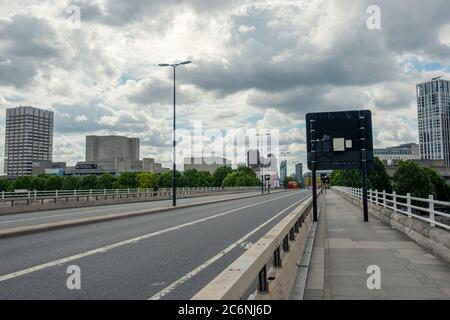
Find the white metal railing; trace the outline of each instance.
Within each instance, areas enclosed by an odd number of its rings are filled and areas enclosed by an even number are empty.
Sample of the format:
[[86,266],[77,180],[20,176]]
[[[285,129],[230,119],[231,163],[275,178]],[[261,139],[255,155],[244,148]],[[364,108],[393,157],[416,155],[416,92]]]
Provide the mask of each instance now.
[[[450,208],[450,202],[446,202],[435,200],[431,194],[428,198],[429,199],[423,198],[412,197],[410,193],[405,196],[396,194],[395,190],[392,194],[384,191],[372,190],[368,190],[368,202],[405,215],[411,218],[415,218],[427,222],[433,227],[437,226],[445,229],[450,230],[450,214],[437,210],[436,207],[443,208]],[[335,186],[333,189],[361,199],[363,198],[362,188],[340,187]],[[423,203],[423,207],[419,205]]]
[[[42,203],[46,200],[54,200],[55,202],[59,199],[76,199],[76,200],[84,198],[91,199],[108,198],[139,197],[143,196],[148,197],[152,197],[171,196],[172,190],[171,188],[160,188],[156,191],[152,188],[140,188],[136,189],[100,189],[78,190],[61,190],[45,191],[27,190],[15,192],[1,192],[0,203],[10,202],[11,206],[16,202],[25,202],[29,204],[35,201],[41,201]],[[223,188],[219,187],[202,187],[198,188],[177,188],[177,195],[187,195],[205,194],[238,192],[257,191],[262,189],[259,187],[227,187]]]

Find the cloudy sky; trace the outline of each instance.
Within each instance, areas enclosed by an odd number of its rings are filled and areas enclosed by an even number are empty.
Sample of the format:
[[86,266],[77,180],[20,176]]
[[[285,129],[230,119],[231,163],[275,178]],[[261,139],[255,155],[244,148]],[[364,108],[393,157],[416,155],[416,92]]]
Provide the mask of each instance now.
[[[415,100],[415,84],[435,76],[450,77],[450,18],[448,14],[448,0],[306,0],[302,1],[230,0],[150,0],[10,1],[0,0],[0,151],[4,149],[4,120],[6,107],[29,105],[55,110],[54,160],[73,163],[84,159],[84,142],[86,134],[117,134],[141,137],[141,157],[154,157],[167,165],[171,162],[171,70],[156,67],[158,63],[192,60],[193,64],[180,69],[177,76],[179,85],[177,118],[180,127],[189,130],[196,121],[203,121],[204,128],[221,130],[280,129],[280,150],[290,152],[289,161],[305,161],[305,140],[304,117],[306,112],[368,108],[373,111],[376,146],[383,147],[417,140],[417,120]],[[381,29],[368,28],[367,22],[374,12],[366,10],[372,5],[379,6],[381,14]]]

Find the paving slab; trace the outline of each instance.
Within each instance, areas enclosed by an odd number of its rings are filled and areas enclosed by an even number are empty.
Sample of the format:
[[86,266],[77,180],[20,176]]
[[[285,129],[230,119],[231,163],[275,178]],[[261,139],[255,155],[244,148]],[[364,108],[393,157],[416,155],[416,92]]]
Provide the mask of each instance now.
[[[315,262],[314,268],[310,268],[304,298],[308,300],[325,299],[348,300],[384,300],[388,299],[413,300],[431,299],[435,300],[450,300],[450,265],[416,243],[398,230],[371,216],[368,223],[364,222],[361,208],[354,205],[331,190],[327,190],[325,210],[321,213],[317,230],[316,241],[312,254]],[[369,289],[367,283],[370,276],[367,269],[374,266],[380,267],[381,289]]]

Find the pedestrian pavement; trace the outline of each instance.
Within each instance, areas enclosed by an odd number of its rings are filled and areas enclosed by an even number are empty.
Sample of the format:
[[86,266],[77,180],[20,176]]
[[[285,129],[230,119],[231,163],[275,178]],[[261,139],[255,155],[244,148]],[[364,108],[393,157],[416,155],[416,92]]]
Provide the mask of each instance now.
[[[372,216],[368,223],[364,223],[362,209],[349,202],[332,190],[327,190],[326,201],[326,209],[321,212],[304,295],[304,300],[362,300],[410,300],[439,299],[450,300],[450,265],[446,262],[419,245],[398,230]],[[369,266],[376,266],[380,267],[381,289],[368,289],[367,281],[372,274],[367,272]],[[371,278],[370,284],[377,283]]]

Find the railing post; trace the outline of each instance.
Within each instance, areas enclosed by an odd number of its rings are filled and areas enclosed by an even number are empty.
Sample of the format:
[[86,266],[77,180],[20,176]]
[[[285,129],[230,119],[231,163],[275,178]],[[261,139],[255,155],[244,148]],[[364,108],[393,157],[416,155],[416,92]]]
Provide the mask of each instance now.
[[383,207],[386,208],[387,207],[386,198],[386,192],[387,191],[383,190]]
[[432,220],[432,222],[430,224],[431,227],[435,227],[434,220],[435,222],[434,205],[434,197],[435,196],[431,195],[429,197],[429,202],[430,216],[430,220]]
[[268,288],[267,273],[266,265],[264,265],[264,266],[259,273],[258,278],[258,292],[261,293],[266,293],[268,292]]
[[407,193],[407,207],[408,217],[410,218],[412,217],[411,202],[411,194],[409,193]]
[[375,204],[378,205],[378,190],[375,190]]
[[281,268],[282,266],[281,258],[280,247],[278,246],[274,253],[273,264],[274,267],[277,268]]
[[5,191],[2,191],[2,199],[4,202],[5,195]]
[[392,205],[393,203],[394,212],[397,212],[397,198],[396,191],[393,191],[393,201]]
[[372,189],[369,189],[368,192],[368,200],[370,204],[372,201]]

